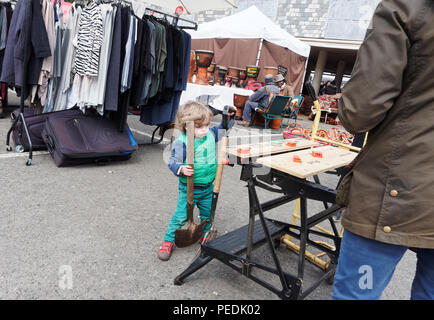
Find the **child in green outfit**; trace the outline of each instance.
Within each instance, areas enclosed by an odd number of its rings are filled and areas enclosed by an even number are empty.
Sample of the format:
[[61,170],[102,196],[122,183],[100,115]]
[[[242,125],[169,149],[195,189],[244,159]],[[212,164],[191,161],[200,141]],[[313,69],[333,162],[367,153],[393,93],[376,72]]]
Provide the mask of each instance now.
[[[170,222],[162,244],[158,252],[158,258],[164,261],[169,260],[174,245],[175,237],[175,230],[182,227],[187,221],[187,177],[194,174],[194,203],[199,209],[201,222],[207,220],[204,230],[202,234],[201,242],[207,242],[203,238],[210,227],[209,219],[210,217],[213,192],[213,182],[215,178],[217,166],[217,161],[216,144],[219,139],[219,130],[223,129],[222,124],[209,129],[210,120],[214,116],[208,107],[198,102],[188,102],[178,112],[176,118],[176,124],[177,128],[181,129],[182,133],[173,143],[172,150],[168,165],[170,170],[179,178],[179,193],[178,204],[174,214]],[[187,146],[186,123],[181,120],[189,115],[199,116],[200,120],[195,120],[194,136],[194,169],[186,163]],[[233,126],[233,121],[230,121],[229,126]]]

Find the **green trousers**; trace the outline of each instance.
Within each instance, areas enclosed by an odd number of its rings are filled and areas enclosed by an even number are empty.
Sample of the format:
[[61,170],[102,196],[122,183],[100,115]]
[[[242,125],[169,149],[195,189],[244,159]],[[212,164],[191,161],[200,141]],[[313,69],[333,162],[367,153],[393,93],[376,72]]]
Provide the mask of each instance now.
[[[164,238],[165,241],[175,242],[175,230],[185,225],[187,221],[187,187],[184,183],[179,183],[179,194],[178,203],[174,214],[168,226],[168,228]],[[209,187],[203,188],[194,187],[194,205],[199,209],[200,221],[201,222],[206,219],[208,223],[205,223],[205,227],[202,236],[204,236],[210,227],[210,218],[212,201],[213,193],[213,186],[212,183]],[[194,216],[197,216],[197,213],[194,213]],[[196,218],[195,222],[199,223]]]

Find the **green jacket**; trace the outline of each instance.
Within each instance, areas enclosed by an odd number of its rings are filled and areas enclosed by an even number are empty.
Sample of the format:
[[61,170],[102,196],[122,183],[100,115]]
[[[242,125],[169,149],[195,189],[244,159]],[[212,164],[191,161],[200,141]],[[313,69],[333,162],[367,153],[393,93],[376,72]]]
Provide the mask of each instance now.
[[384,0],[379,5],[372,20],[372,27],[368,28],[365,39],[360,48],[350,81],[344,87],[342,97],[339,102],[339,119],[348,131],[355,134],[369,132],[366,146],[361,151],[351,172],[352,178],[349,190],[349,202],[342,219],[342,225],[348,230],[361,236],[388,243],[410,247],[434,248],[434,194],[433,190],[434,174],[434,34],[434,1],[418,0]]
[[[195,138],[194,153],[194,185],[205,185],[209,184],[213,182],[215,178],[217,166],[216,145],[215,138],[210,130],[202,140]],[[175,140],[181,142],[187,146],[187,136],[183,133]],[[182,183],[187,183],[187,177],[182,175],[179,178]],[[187,164],[187,159],[185,159],[184,164]]]

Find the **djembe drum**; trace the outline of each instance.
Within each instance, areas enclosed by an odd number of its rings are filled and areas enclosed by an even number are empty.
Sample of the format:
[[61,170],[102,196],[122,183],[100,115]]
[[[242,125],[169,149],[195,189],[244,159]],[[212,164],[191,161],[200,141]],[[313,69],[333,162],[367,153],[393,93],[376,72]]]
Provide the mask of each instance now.
[[257,81],[257,78],[259,74],[260,68],[257,66],[247,66],[246,69],[247,78],[246,81],[247,83],[252,80],[255,81]]
[[216,83],[219,84],[220,84],[219,81],[219,70],[220,66],[218,65],[217,64],[214,70],[214,78]]
[[243,111],[245,104],[249,98],[249,96],[248,96],[237,94],[234,93],[234,105],[236,108],[235,120],[241,120],[242,118]]
[[236,67],[230,66],[228,67],[228,71],[227,75],[233,78],[233,77],[237,77],[238,79],[239,73],[238,68]]
[[246,81],[247,75],[246,69],[242,69],[240,68],[239,74],[239,78],[240,82],[243,82],[245,79]]
[[274,75],[272,76],[274,77],[276,76],[278,72],[278,68],[277,67],[267,66],[265,67],[264,68],[264,76],[268,74]]
[[231,87],[237,87],[239,82],[239,78],[237,77],[231,77]]
[[211,64],[214,55],[214,51],[199,50],[195,50],[196,56],[197,74],[195,83],[198,84],[203,85],[207,85],[208,83],[207,76],[208,68]]
[[224,81],[224,85],[227,87],[231,87],[232,85],[232,77],[228,75],[226,75]]
[[194,72],[195,74],[196,68],[196,55],[194,50],[191,50],[190,57],[190,63],[189,72],[187,80],[187,82],[192,83],[192,79]]
[[215,75],[216,63],[211,63],[211,64],[207,69],[207,78],[209,82],[210,78],[214,81],[215,81]]
[[218,71],[218,81],[220,85],[224,85],[225,84],[225,80],[228,70],[227,68],[223,66],[219,66]]
[[245,80],[246,76],[246,70],[241,68],[229,66],[228,69],[228,75],[232,77],[232,79],[237,78],[236,84],[238,84],[240,80]]

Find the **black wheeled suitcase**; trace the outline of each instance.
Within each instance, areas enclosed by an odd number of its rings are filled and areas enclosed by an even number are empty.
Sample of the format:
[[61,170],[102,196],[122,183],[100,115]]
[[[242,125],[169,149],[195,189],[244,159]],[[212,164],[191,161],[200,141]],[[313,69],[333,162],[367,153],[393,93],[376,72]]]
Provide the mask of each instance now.
[[[34,115],[34,108],[25,107],[23,111],[24,118],[27,126],[32,144],[32,150],[46,150],[47,148],[42,138],[42,132],[44,128],[46,120],[49,116],[58,115],[78,115],[82,114],[79,108],[75,108],[71,109],[54,112],[40,114]],[[12,132],[12,138],[17,152],[25,152],[29,151],[29,143],[24,127],[20,118],[17,122]],[[15,109],[11,114],[12,122],[18,117],[20,113],[20,109]]]
[[47,118],[42,136],[55,163],[59,167],[76,165],[89,163],[104,164],[111,161],[124,160],[129,159],[137,148],[137,145],[128,126],[125,131],[120,132],[115,122],[96,114],[82,115],[70,116],[54,115]]

